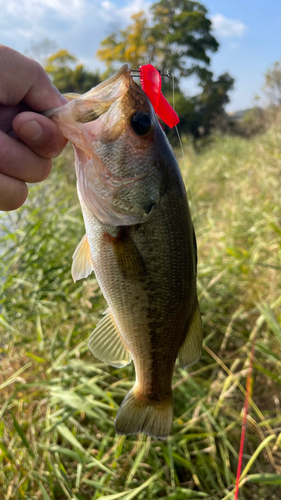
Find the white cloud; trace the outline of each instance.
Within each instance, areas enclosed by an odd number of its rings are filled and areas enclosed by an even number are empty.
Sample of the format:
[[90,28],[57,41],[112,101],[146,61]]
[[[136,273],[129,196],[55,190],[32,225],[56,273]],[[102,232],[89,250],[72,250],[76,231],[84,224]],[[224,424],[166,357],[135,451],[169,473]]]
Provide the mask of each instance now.
[[108,0],[106,0],[102,2],[101,5],[106,11],[108,11],[114,9],[114,7],[115,7],[113,3]]
[[26,20],[31,16],[39,19],[49,11],[63,19],[70,18],[75,19],[85,0],[68,0],[67,7],[64,0],[23,0],[20,2],[17,0],[11,0],[7,2],[0,0],[1,16],[2,17],[7,13],[18,19]]
[[1,43],[9,46],[23,53],[30,53],[31,45],[39,45],[46,38],[55,42],[57,47],[66,49],[77,57],[89,69],[94,70],[98,68],[104,69],[104,65],[98,60],[95,55],[101,41],[112,33],[126,28],[132,15],[143,10],[147,13],[153,0],[105,0],[67,0],[20,0],[0,0],[0,23]]
[[211,17],[212,22],[212,26],[216,36],[225,37],[242,37],[245,33],[246,29],[246,25],[239,20],[228,19],[221,14],[217,14]]
[[[73,50],[73,46],[83,47],[94,54],[101,40],[111,32],[125,27],[129,20],[130,15],[142,8],[140,0],[129,1],[122,7],[118,7],[113,0],[71,0],[26,0],[8,0],[0,0],[0,21],[1,43],[9,45],[23,52],[27,48],[26,41],[31,39],[34,43],[42,41],[44,38],[55,39],[59,45]],[[144,2],[144,8],[148,8],[148,3]],[[78,50],[77,56],[81,58]]]

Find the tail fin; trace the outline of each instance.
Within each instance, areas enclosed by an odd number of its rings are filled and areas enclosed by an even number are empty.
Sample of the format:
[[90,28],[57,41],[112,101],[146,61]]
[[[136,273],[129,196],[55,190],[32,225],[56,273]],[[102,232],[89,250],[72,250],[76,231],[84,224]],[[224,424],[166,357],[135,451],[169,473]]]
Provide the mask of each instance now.
[[170,399],[161,402],[148,400],[138,395],[138,394],[134,387],[127,395],[121,405],[115,420],[115,431],[119,434],[129,435],[141,433],[160,439],[166,439],[169,435],[171,430],[173,415],[173,402],[172,393]]

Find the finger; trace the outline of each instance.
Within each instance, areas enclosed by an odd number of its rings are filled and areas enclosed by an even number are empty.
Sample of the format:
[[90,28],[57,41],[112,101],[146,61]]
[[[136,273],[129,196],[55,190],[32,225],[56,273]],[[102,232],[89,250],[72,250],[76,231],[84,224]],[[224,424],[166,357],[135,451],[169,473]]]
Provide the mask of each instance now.
[[18,209],[25,201],[27,197],[28,193],[28,187],[23,181],[4,175],[0,173],[0,211],[8,211]]
[[40,64],[29,58],[10,48],[0,45],[0,58],[1,62],[0,83],[0,103],[7,105],[15,105],[22,101],[36,111],[41,111],[55,107],[67,102],[61,95],[51,82],[48,76]]
[[30,112],[25,112],[17,114],[13,121],[13,129],[23,142],[32,149],[37,154],[45,158],[53,158],[58,156],[66,145],[67,141],[63,136],[55,123],[50,119],[38,114]]
[[30,148],[20,141],[9,136],[0,131],[0,172],[11,177],[27,182],[34,183],[44,180],[50,173],[52,165],[51,159],[43,158],[35,153]]

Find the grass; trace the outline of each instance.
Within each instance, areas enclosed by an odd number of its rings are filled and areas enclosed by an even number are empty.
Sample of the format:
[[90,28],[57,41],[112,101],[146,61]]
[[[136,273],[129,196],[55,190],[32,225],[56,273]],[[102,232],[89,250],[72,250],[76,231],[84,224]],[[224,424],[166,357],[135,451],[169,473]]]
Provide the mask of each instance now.
[[281,133],[274,129],[249,141],[241,138],[215,136],[196,153],[188,140],[184,140],[186,158],[181,167],[187,187],[198,239],[198,291],[204,326],[204,348],[200,361],[188,371],[176,367],[174,379],[174,420],[171,438],[163,442],[143,436],[123,437],[115,435],[113,424],[117,409],[134,380],[133,365],[117,370],[93,359],[87,347],[88,337],[106,306],[94,276],[74,284],[70,272],[73,251],[83,235],[83,224],[76,194],[72,155],[69,147],[57,161],[50,178],[42,184],[31,188],[28,201],[23,208],[0,218],[1,290],[0,313],[0,498],[36,500],[155,499],[192,499],[233,500],[248,366],[253,340],[255,344],[254,368],[239,499],[278,500],[281,495],[281,297],[280,293],[281,251],[281,214],[280,197]]

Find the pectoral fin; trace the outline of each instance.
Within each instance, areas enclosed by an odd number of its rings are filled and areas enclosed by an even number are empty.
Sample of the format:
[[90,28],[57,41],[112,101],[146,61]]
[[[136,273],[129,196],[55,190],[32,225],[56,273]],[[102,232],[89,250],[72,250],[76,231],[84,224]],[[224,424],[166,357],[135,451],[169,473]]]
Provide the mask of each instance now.
[[93,266],[92,259],[90,251],[90,247],[88,241],[86,233],[78,245],[73,255],[73,262],[71,271],[74,282],[80,279],[85,278],[91,274],[93,270]]
[[106,233],[105,238],[108,242],[112,244],[117,260],[119,268],[123,275],[128,279],[139,280],[142,276],[146,274],[146,268],[144,260],[133,240],[128,233],[128,229],[124,227],[120,227],[117,236],[113,237]]
[[122,243],[116,244],[115,249],[118,262],[120,269],[124,275],[128,279],[134,279],[139,280],[146,272],[145,264],[142,257],[137,248],[132,240],[128,236],[122,245]]
[[89,340],[89,347],[94,356],[108,364],[120,368],[130,363],[132,359],[130,352],[125,345],[109,309],[105,313],[105,314],[92,333]]
[[178,356],[179,362],[181,367],[185,368],[190,365],[194,364],[199,358],[201,354],[203,337],[201,316],[200,314],[198,302],[197,302],[191,319],[189,319],[185,339],[182,345],[179,350]]

